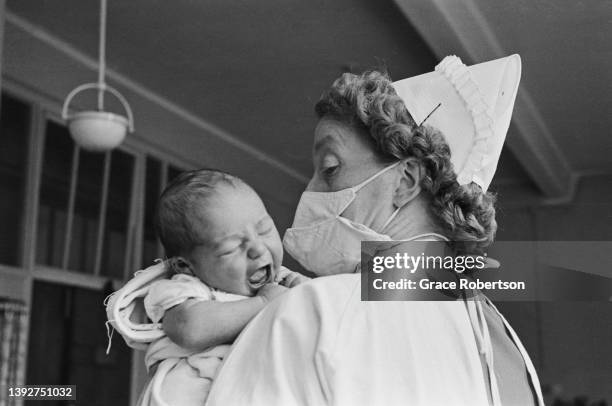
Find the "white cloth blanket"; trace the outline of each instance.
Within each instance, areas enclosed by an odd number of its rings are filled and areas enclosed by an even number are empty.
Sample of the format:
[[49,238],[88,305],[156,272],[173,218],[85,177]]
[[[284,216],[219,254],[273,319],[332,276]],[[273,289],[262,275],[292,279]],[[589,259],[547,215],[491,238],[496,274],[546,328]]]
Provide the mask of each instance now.
[[127,345],[135,349],[146,350],[150,343],[165,336],[160,323],[153,323],[138,321],[143,320],[145,315],[144,306],[142,302],[152,284],[158,280],[170,278],[172,274],[165,262],[160,261],[144,270],[137,271],[132,279],[120,289],[107,298],[106,308],[108,321],[114,329],[118,331],[124,339]]
[[[109,323],[121,334],[128,346],[141,350],[146,350],[145,363],[152,376],[140,397],[138,406],[203,405],[219,366],[230,348],[230,345],[221,345],[196,353],[185,349],[175,344],[165,335],[160,322],[163,312],[187,299],[229,301],[242,299],[245,297],[213,290],[198,279],[187,275],[177,275],[170,271],[165,262],[160,261],[147,269],[136,272],[133,278],[123,287],[109,297],[106,310]],[[149,320],[145,318],[145,301]]]

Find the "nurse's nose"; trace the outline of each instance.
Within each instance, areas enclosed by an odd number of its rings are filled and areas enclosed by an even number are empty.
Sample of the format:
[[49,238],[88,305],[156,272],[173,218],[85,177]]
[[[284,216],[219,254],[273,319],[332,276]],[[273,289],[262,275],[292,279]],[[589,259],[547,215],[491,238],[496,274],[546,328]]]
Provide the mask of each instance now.
[[266,251],[266,247],[263,243],[263,242],[260,238],[256,238],[256,239],[250,241],[249,246],[247,253],[248,257],[251,259],[256,259],[263,255]]
[[313,176],[309,181],[305,189],[305,191],[316,191],[317,181],[315,180],[315,176]]

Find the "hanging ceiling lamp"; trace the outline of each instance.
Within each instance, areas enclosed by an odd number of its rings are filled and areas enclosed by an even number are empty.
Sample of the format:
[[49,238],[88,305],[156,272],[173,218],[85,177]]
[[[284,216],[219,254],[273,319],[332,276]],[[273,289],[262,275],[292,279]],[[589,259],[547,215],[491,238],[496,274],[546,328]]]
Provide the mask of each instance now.
[[[79,86],[70,92],[65,100],[62,111],[62,117],[67,123],[71,134],[75,142],[84,149],[92,151],[108,151],[118,146],[124,139],[127,132],[133,132],[133,117],[131,109],[126,99],[115,89],[105,84],[105,72],[106,68],[105,53],[106,29],[106,15],[107,9],[106,0],[101,0],[100,5],[99,66],[98,83],[87,83]],[[70,103],[77,94],[83,91],[93,89],[98,91],[97,104],[97,110],[79,112],[72,114],[68,113]],[[105,91],[116,97],[125,109],[127,117],[104,111],[104,101]]]

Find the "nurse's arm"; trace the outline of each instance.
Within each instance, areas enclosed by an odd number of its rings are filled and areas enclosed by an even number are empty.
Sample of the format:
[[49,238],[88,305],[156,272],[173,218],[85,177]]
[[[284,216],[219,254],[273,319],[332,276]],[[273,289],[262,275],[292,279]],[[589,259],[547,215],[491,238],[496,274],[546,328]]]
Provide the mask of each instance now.
[[337,289],[345,286],[343,281],[327,286],[333,277],[316,279],[292,289],[287,294],[271,303],[247,327],[237,340],[214,381],[206,406],[261,405],[328,405],[333,395],[333,388],[328,387],[333,350],[343,313],[353,289]]
[[265,285],[256,296],[242,300],[230,302],[188,300],[170,309],[166,312],[162,321],[163,330],[170,339],[178,345],[189,350],[201,351],[214,346],[233,342],[250,320],[265,307],[267,303],[288,289],[277,285]]

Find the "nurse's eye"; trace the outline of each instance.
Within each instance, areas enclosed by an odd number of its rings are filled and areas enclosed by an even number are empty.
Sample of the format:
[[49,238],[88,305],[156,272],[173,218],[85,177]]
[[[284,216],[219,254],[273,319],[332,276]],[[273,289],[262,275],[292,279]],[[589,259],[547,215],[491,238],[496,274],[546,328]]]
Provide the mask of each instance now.
[[335,176],[339,170],[341,162],[337,155],[333,153],[326,153],[322,158],[319,165],[320,171],[319,171],[321,176],[324,180],[328,180]]
[[328,179],[334,176],[338,171],[340,166],[338,165],[333,165],[322,169],[322,171],[321,171],[324,177]]

